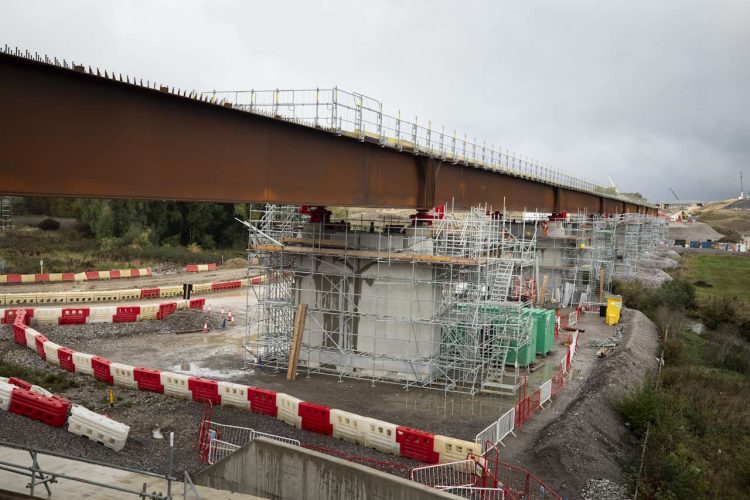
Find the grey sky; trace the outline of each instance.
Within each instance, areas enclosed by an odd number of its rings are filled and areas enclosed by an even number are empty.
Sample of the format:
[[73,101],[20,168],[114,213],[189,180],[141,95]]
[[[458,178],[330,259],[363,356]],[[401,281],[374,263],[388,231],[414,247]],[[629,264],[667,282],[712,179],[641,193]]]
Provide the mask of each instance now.
[[610,175],[622,191],[639,191],[651,199],[669,199],[668,184],[683,198],[719,199],[737,195],[741,168],[750,184],[750,2],[713,0],[605,1],[598,0],[500,1],[261,1],[116,1],[68,2],[5,1],[0,12],[0,42],[192,90],[339,87],[381,99],[387,112],[403,111],[404,115],[461,131],[604,184]]

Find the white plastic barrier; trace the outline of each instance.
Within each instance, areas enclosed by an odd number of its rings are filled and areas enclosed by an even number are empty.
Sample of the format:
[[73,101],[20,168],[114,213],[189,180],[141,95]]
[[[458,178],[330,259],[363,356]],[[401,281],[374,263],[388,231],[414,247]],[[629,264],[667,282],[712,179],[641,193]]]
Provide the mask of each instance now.
[[77,373],[84,373],[89,375],[93,375],[94,371],[92,365],[92,361],[91,361],[94,356],[90,354],[78,352],[73,352],[72,358],[76,374]]
[[119,300],[119,290],[111,290],[107,291],[94,291],[94,302],[107,302],[111,301],[113,302]]
[[250,409],[250,402],[248,399],[247,386],[228,382],[218,381],[218,388],[219,394],[221,397],[221,405],[228,405],[247,410]]
[[330,422],[333,428],[333,437],[338,438],[361,445],[365,445],[365,430],[368,419],[359,415],[335,409],[330,409]]
[[543,383],[540,387],[540,405],[542,405],[551,399],[552,382],[551,379]]
[[8,411],[9,406],[14,386],[7,383],[7,378],[6,381],[0,381],[0,410]]
[[299,415],[299,404],[302,400],[299,399],[284,393],[277,393],[276,399],[277,409],[277,418],[291,425],[301,429],[301,418]]
[[32,350],[36,350],[36,337],[41,334],[32,328],[27,327],[25,331],[25,335],[26,339],[27,347]]
[[120,451],[125,445],[129,432],[129,426],[93,412],[81,406],[75,405],[72,408],[70,417],[68,419],[68,431],[79,436],[84,436],[93,441],[98,442],[116,451]]
[[175,285],[177,286],[172,286],[160,287],[160,297],[167,297],[182,296],[183,292],[183,289],[181,285]]
[[400,446],[396,441],[396,425],[390,423],[369,418],[366,418],[365,433],[365,446],[389,453],[399,455]]
[[42,387],[33,384],[29,390],[29,392],[48,397],[52,397],[53,395],[54,394],[47,390]]
[[164,388],[164,394],[168,396],[176,397],[190,400],[192,398],[192,394],[188,387],[188,375],[178,374],[175,373],[162,371],[160,374],[160,381]]
[[114,384],[126,387],[137,389],[137,383],[134,378],[134,366],[113,362],[110,366],[110,372],[114,380]]
[[112,306],[107,306],[103,307],[93,307],[89,308],[89,314],[85,321],[88,323],[111,323],[113,320],[113,316],[117,313],[117,308]]
[[480,457],[482,453],[482,446],[478,443],[474,443],[441,435],[434,435],[434,451],[439,454],[439,459],[440,463],[455,462],[465,460],[470,453]]
[[146,306],[141,306],[140,312],[139,317],[138,315],[139,320],[156,320],[159,309],[159,305],[148,305]]
[[60,362],[59,363],[58,351],[60,347],[59,345],[51,341],[47,340],[43,345],[45,356],[47,361],[56,365],[59,366]]
[[35,308],[34,315],[32,321],[36,324],[58,324],[58,320],[62,314],[62,308]]

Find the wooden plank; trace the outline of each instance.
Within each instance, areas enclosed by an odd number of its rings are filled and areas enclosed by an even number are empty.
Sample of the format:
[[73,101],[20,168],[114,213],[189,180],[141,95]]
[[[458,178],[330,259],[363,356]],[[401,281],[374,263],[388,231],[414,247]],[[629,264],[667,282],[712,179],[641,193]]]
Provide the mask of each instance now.
[[294,328],[287,375],[287,380],[296,380],[296,369],[299,357],[301,343],[303,335],[307,308],[307,304],[298,304],[295,315]]
[[284,237],[281,241],[286,244],[292,244],[307,245],[315,247],[323,247],[346,248],[346,240],[336,240],[316,238],[306,238]]
[[542,283],[540,292],[538,296],[538,303],[539,305],[543,305],[545,300],[546,293],[546,289],[548,284],[548,276],[546,273],[543,278],[543,282]]

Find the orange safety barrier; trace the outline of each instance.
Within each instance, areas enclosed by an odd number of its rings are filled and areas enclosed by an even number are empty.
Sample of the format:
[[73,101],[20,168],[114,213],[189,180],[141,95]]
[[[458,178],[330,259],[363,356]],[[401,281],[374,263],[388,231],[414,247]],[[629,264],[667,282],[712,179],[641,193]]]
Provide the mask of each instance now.
[[46,360],[46,355],[44,349],[44,344],[47,340],[47,338],[43,335],[40,334],[36,336],[36,349],[37,353],[41,359]]
[[276,400],[276,392],[271,390],[255,387],[248,387],[247,391],[251,412],[261,414],[277,417],[278,410]]
[[205,305],[205,298],[201,298],[199,299],[191,299],[189,303],[189,308],[192,309],[203,310],[203,309]]
[[64,369],[70,372],[75,372],[75,367],[73,361],[73,355],[74,351],[68,348],[64,347],[60,347],[58,350],[58,354],[59,366]]
[[170,302],[172,303],[159,304],[159,310],[157,314],[157,319],[162,320],[175,313],[177,309],[177,302]]
[[400,446],[400,456],[417,460],[423,462],[433,464],[439,463],[439,454],[434,451],[434,434],[402,426],[396,426],[396,441]]
[[42,422],[53,427],[62,427],[67,420],[70,403],[61,398],[43,396],[33,393],[28,390],[17,387],[13,391],[8,411],[20,415]]
[[330,408],[326,406],[307,402],[300,402],[298,406],[298,414],[301,418],[301,428],[305,430],[327,435],[332,435],[333,431],[333,427],[330,421]]
[[228,289],[241,288],[241,280],[232,281],[212,283],[212,290],[223,290]]
[[14,321],[13,326],[13,334],[15,343],[23,346],[27,346],[26,337],[26,325],[21,321],[18,320],[22,318],[22,316],[18,316],[16,321]]
[[88,308],[63,308],[61,312],[61,316],[58,320],[58,325],[82,324],[86,324],[86,319],[89,315],[90,309]]
[[15,377],[11,377],[8,379],[8,383],[17,387],[19,387],[26,390],[30,390],[32,386],[32,384],[22,379],[20,379]]
[[99,380],[108,384],[113,385],[114,383],[114,379],[111,373],[111,366],[112,361],[108,359],[97,356],[94,356],[91,361],[92,368],[94,372],[94,377]]
[[14,308],[12,309],[7,309],[4,311],[4,315],[2,319],[2,323],[6,324],[10,324],[14,323],[16,316],[19,312],[24,312],[25,316],[24,317],[25,324],[29,324],[30,320],[34,314],[34,308]]
[[215,405],[221,405],[221,397],[218,390],[218,382],[213,380],[205,379],[198,377],[189,377],[188,382],[188,388],[191,392],[193,401],[199,402],[202,401],[208,401]]
[[159,370],[140,367],[133,368],[133,375],[139,390],[155,392],[163,394],[164,388],[161,382],[161,374]]
[[140,313],[140,306],[117,306],[116,313],[113,317],[113,322],[117,323],[120,322],[136,322]]
[[158,288],[144,288],[142,289],[141,290],[141,298],[159,298],[160,296],[160,289]]

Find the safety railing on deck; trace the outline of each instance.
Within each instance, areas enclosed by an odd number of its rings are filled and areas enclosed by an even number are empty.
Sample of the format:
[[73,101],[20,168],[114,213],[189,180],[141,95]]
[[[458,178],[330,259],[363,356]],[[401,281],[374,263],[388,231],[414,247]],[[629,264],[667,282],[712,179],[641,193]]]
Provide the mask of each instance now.
[[413,121],[402,119],[400,111],[395,116],[384,114],[382,102],[355,92],[349,92],[336,87],[327,89],[288,89],[202,92],[203,97],[210,97],[212,101],[246,111],[325,130],[336,134],[349,136],[364,142],[373,142],[382,146],[440,159],[444,161],[496,171],[578,190],[617,197],[610,189],[586,180],[571,173],[552,168],[540,162],[504,149],[478,142],[475,138],[440,129],[433,129],[431,122],[420,122],[416,116]]

